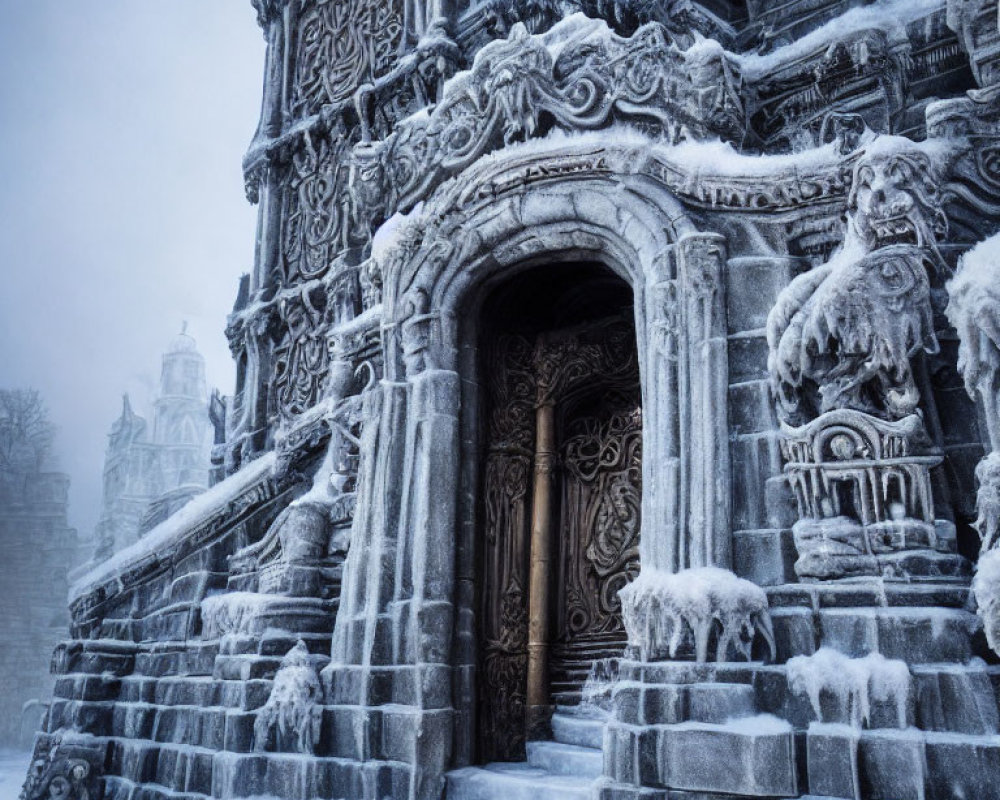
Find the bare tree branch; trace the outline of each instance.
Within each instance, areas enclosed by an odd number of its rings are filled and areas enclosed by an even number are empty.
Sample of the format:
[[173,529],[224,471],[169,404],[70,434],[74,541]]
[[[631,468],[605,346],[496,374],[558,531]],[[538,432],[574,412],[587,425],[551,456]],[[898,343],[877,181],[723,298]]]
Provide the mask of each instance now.
[[56,427],[50,422],[48,412],[38,391],[33,389],[0,389],[0,472],[36,472],[40,470],[51,447]]

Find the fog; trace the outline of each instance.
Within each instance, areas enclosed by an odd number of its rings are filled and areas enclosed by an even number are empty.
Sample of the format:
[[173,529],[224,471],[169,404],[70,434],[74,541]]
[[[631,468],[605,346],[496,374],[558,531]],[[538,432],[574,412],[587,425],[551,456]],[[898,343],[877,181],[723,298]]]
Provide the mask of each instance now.
[[158,377],[160,355],[185,320],[206,358],[209,383],[231,393],[233,372],[223,330],[240,275],[251,267],[256,210],[244,199],[240,160],[257,123],[265,46],[249,0],[0,0],[4,23],[0,30],[0,365],[0,387],[33,386],[43,393],[58,431],[55,448],[60,468],[72,476],[70,523],[89,535],[99,513],[101,472],[108,428],[120,410],[122,392],[128,390],[142,412]]

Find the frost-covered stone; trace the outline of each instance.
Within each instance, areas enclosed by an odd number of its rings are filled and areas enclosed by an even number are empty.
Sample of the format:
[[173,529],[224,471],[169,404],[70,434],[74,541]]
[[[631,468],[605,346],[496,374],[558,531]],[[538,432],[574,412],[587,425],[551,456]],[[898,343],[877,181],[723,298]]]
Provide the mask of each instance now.
[[[230,476],[75,587],[72,641],[58,650],[60,679],[46,737],[76,729],[106,748],[104,784],[113,796],[444,798],[739,796],[995,797],[997,701],[969,594],[974,461],[988,440],[959,378],[955,341],[942,313],[950,290],[960,311],[961,275],[947,288],[956,255],[994,234],[1000,198],[996,54],[1000,49],[994,0],[765,3],[488,2],[257,0],[269,52],[260,125],[243,164],[249,197],[262,205],[255,272],[243,280],[227,329],[238,378],[215,455]],[[963,339],[993,312],[959,313],[955,323],[977,389],[992,363],[989,335],[975,353]],[[587,772],[575,780],[551,743],[527,740],[553,736]],[[980,497],[980,530],[992,542],[989,494]],[[281,666],[289,649],[321,655]],[[980,391],[975,396],[987,428],[995,421]],[[988,556],[976,588],[988,587]]]
[[322,689],[317,672],[304,642],[300,640],[283,658],[266,704],[258,712],[254,727],[255,751],[273,750],[280,751],[290,750],[302,753],[312,754],[319,739],[322,714]]
[[913,685],[909,669],[904,661],[886,658],[879,653],[872,653],[861,658],[851,658],[835,650],[824,647],[812,655],[794,657],[787,662],[789,689],[807,695],[816,718],[821,722],[848,724],[858,728],[872,723],[872,702],[890,703],[895,711],[897,727],[906,728],[909,718],[908,707],[912,701]]
[[1000,549],[994,548],[984,553],[979,559],[973,585],[979,615],[983,619],[986,637],[990,645],[996,652],[1000,652]]
[[628,632],[629,643],[644,661],[692,655],[697,662],[708,661],[710,642],[715,641],[715,661],[728,661],[734,654],[749,660],[755,638],[759,633],[773,655],[774,645],[766,595],[758,586],[719,568],[705,567],[685,570],[675,574],[659,573],[648,569],[620,592],[624,623]]

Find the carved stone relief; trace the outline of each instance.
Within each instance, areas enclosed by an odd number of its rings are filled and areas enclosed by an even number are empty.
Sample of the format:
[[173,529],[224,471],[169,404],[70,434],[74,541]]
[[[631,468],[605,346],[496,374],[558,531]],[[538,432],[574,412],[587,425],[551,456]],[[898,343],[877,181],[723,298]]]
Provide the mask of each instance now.
[[920,408],[921,392],[914,371],[918,360],[939,350],[932,305],[931,285],[940,287],[948,269],[937,245],[948,228],[941,205],[940,178],[930,157],[909,141],[889,137],[871,143],[856,165],[849,202],[848,237],[842,250],[827,263],[794,279],[781,293],[768,318],[769,366],[776,409],[782,424],[785,471],[799,504],[800,520],[792,527],[800,557],[795,569],[802,578],[829,579],[861,574],[901,577],[919,573],[956,578],[966,569],[963,559],[952,553],[953,536],[939,536],[936,523],[929,470],[941,463],[942,453],[931,445]]
[[403,0],[315,0],[298,20],[293,77],[289,111],[299,117],[315,113],[324,105],[345,100],[363,83],[370,83],[391,69],[397,57],[403,34]]

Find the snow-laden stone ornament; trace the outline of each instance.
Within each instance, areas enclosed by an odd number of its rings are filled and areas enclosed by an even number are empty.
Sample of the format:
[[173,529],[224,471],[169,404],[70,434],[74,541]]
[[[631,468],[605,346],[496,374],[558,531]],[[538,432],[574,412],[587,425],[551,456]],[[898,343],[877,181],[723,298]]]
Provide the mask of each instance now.
[[950,300],[946,313],[960,335],[959,366],[969,395],[981,402],[991,450],[977,466],[976,477],[978,482],[976,527],[981,539],[981,553],[973,586],[980,616],[983,620],[987,639],[994,651],[1000,654],[1000,233],[984,241],[962,258],[955,277],[948,284]]
[[281,752],[294,752],[312,754],[319,739],[322,714],[322,688],[317,672],[304,642],[300,640],[283,658],[267,702],[259,712],[254,727],[254,748],[258,751],[273,750]]
[[751,660],[753,644],[758,636],[766,645],[772,659],[776,653],[767,597],[760,587],[724,569],[713,567],[698,567],[671,574],[645,568],[636,579],[619,592],[629,645],[643,661],[670,659],[693,659],[701,664],[707,662],[714,642],[714,660],[720,662],[732,660],[731,656]]
[[953,553],[952,524],[935,519],[930,473],[944,458],[928,437],[919,405],[921,396],[914,370],[919,358],[939,352],[931,301],[932,282],[939,284],[946,270],[937,243],[946,232],[938,173],[928,152],[906,138],[885,136],[870,141],[856,165],[848,205],[848,236],[842,248],[825,264],[795,278],[780,294],[767,320],[768,364],[776,411],[781,424],[785,473],[798,505],[799,519],[792,528],[799,557],[794,569],[803,579],[835,579],[865,575],[899,578],[921,575],[948,578],[965,574],[965,560]]

